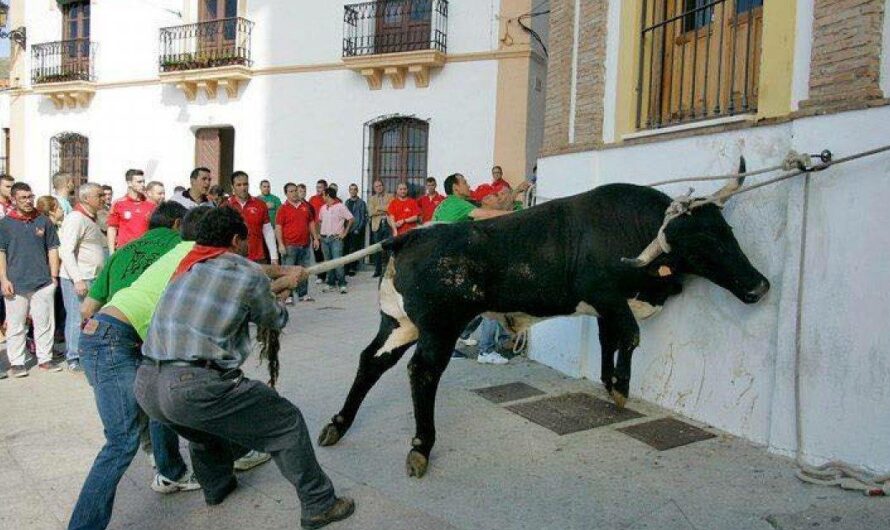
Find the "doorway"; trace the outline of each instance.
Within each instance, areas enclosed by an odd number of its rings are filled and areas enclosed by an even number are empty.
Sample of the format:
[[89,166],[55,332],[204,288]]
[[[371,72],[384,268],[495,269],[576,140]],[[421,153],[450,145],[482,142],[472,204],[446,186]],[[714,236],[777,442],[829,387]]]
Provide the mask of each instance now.
[[235,132],[234,127],[227,127],[202,128],[195,131],[195,167],[206,167],[210,169],[213,183],[221,185],[227,192],[231,192],[231,175],[234,170],[234,154]]

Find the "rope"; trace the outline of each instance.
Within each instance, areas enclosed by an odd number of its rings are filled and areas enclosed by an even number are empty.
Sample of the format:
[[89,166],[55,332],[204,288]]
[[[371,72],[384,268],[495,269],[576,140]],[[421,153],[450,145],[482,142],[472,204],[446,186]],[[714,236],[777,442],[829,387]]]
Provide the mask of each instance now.
[[818,467],[814,467],[798,462],[799,470],[795,473],[800,480],[808,483],[823,486],[837,486],[847,490],[862,491],[865,496],[890,496],[890,474],[879,476],[874,475],[840,462],[831,462]]

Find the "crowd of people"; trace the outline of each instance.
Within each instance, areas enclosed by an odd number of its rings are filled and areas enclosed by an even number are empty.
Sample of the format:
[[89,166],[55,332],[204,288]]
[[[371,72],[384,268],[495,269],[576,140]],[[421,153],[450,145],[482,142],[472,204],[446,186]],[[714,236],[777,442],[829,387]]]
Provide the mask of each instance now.
[[[259,196],[250,195],[248,174],[240,171],[231,174],[232,194],[213,184],[211,170],[201,167],[191,171],[189,188],[176,188],[169,198],[162,182],[145,182],[144,172],[133,168],[125,173],[126,195],[114,201],[110,187],[88,182],[77,185],[69,174],[54,175],[53,194],[35,199],[29,184],[0,175],[0,273],[9,368],[0,378],[28,376],[27,351],[32,344],[39,371],[84,373],[93,391],[107,440],[86,478],[68,528],[105,528],[110,520],[117,486],[140,446],[150,455],[156,471],[149,487],[163,494],[202,489],[208,505],[219,504],[238,484],[232,471],[245,471],[273,459],[286,479],[294,484],[303,509],[302,527],[317,528],[351,515],[355,502],[335,495],[331,482],[316,461],[299,409],[271,389],[277,376],[277,351],[266,350],[272,376],[269,385],[246,379],[240,368],[252,350],[248,324],[259,325],[266,342],[288,322],[287,304],[312,301],[306,266],[362,249],[368,226],[374,243],[433,222],[459,222],[493,218],[517,210],[527,182],[512,189],[496,166],[490,182],[472,190],[460,173],[444,180],[445,196],[438,193],[436,179],[427,178],[423,195],[412,199],[407,184],[400,182],[393,197],[378,179],[366,204],[356,184],[349,185],[347,199],[340,200],[337,186],[320,179],[310,199],[305,184],[286,183],[283,202],[272,193],[269,180],[262,180]],[[495,320],[479,318],[466,329],[460,341],[471,345],[470,334],[480,327],[480,363],[506,364],[496,347],[508,336]],[[347,293],[347,278],[357,274],[357,262],[317,277],[321,290]],[[65,360],[59,364],[52,358],[57,322],[64,335]],[[189,471],[179,451],[179,436],[189,440],[193,471]],[[374,276],[380,277],[386,255],[376,254]]]

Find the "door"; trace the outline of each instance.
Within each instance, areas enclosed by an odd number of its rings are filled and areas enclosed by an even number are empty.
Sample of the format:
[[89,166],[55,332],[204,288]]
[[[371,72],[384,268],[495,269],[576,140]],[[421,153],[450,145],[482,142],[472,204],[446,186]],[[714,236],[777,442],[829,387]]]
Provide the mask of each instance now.
[[63,6],[63,38],[61,54],[61,67],[62,81],[77,80],[88,80],[90,69],[90,1],[68,3]]
[[235,132],[233,127],[223,127],[219,128],[203,128],[196,131],[195,167],[206,167],[211,170],[212,183],[221,185],[226,191],[231,191],[231,183],[230,178],[233,171],[234,147]]
[[375,42],[375,53],[391,53],[426,49],[430,48],[431,23],[432,15],[432,0],[379,0],[377,4]]
[[216,59],[233,55],[236,45],[238,17],[237,6],[238,0],[199,0],[198,50],[200,56]]

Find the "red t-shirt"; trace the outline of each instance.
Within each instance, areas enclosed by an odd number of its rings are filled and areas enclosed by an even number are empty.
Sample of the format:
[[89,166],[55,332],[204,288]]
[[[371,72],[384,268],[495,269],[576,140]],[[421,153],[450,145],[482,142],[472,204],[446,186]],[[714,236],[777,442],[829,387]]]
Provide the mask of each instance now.
[[239,212],[244,220],[248,230],[248,259],[255,261],[260,261],[265,259],[263,231],[263,226],[270,223],[269,213],[265,202],[255,197],[250,197],[243,207],[236,196],[232,196],[229,200],[228,205]]
[[324,195],[320,195],[316,194],[311,197],[308,202],[312,205],[316,218],[317,218],[320,213],[321,209],[325,204]]
[[489,183],[495,190],[495,192],[500,192],[504,188],[512,190],[512,186],[505,179],[501,178],[495,182]]
[[[397,222],[411,217],[419,216],[421,213],[416,200],[409,197],[404,199],[400,199],[396,197],[389,203],[388,212]],[[416,222],[405,223],[397,229],[397,236],[409,231],[417,226]]]
[[315,220],[314,210],[310,204],[305,201],[302,201],[295,205],[289,201],[285,201],[276,214],[276,225],[281,227],[282,235],[285,245],[290,246],[308,246],[310,238],[310,223]]
[[437,193],[432,197],[425,194],[418,200],[418,205],[421,211],[422,219],[424,223],[429,222],[432,218],[436,208],[446,197]]
[[113,202],[107,218],[107,226],[117,228],[115,247],[119,248],[131,241],[140,237],[148,230],[150,218],[156,206],[153,202],[145,200],[144,196],[140,199],[134,200],[127,195]]

